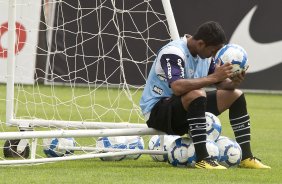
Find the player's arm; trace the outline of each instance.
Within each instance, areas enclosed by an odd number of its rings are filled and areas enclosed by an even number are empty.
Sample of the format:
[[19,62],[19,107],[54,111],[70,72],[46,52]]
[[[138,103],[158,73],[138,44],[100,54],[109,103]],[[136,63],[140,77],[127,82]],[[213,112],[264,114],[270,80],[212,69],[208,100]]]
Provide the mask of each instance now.
[[178,96],[181,95],[182,95],[191,91],[199,89],[218,83],[223,81],[229,77],[231,77],[232,73],[231,71],[232,67],[230,63],[226,63],[222,65],[221,66],[217,65],[213,73],[209,75],[206,77],[194,79],[180,79],[173,81],[170,85],[172,89],[174,94]]
[[242,83],[245,77],[245,71],[241,72],[243,73],[240,73],[233,77],[228,78],[221,82],[217,84],[216,85],[217,89],[233,90],[234,89],[238,88],[241,83]]
[[208,77],[193,79],[180,79],[173,82],[170,85],[173,92],[176,96],[180,96],[191,91],[195,90],[200,89],[213,84],[217,82],[218,80],[214,77],[208,76]]

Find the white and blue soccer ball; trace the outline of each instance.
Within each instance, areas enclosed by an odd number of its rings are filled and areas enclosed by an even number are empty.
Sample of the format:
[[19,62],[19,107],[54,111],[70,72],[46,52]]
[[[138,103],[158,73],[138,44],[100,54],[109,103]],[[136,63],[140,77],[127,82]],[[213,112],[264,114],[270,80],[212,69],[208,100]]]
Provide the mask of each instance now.
[[244,48],[239,45],[235,44],[227,44],[220,49],[219,49],[214,58],[214,61],[217,63],[221,61],[223,64],[227,62],[230,62],[234,68],[232,69],[233,75],[235,75],[242,72],[242,71],[246,71],[248,68],[248,58],[247,53],[244,49]]
[[[161,147],[161,136],[159,135],[153,135],[150,139],[148,145],[148,149],[151,150],[156,150],[167,151],[167,150],[170,146],[176,139],[180,138],[180,136],[174,135],[162,135],[164,136],[163,143],[163,147]],[[150,155],[151,157],[154,161],[165,162],[169,159],[168,158],[167,154],[163,154],[165,155]]]
[[[119,136],[117,137],[99,137],[96,142],[96,148],[103,150],[104,148],[115,149],[127,149],[127,144],[126,137],[124,136]],[[123,160],[126,156],[127,155],[121,155],[123,156],[118,156],[104,157],[99,158],[104,161],[118,161]],[[103,151],[106,152],[108,151]]]
[[[143,138],[140,136],[127,136],[127,141],[128,149],[137,150],[144,150],[144,146],[145,147]],[[142,155],[140,154],[136,154],[132,155],[128,155],[127,154],[126,159],[132,159],[136,160]]]
[[219,163],[222,165],[226,167],[234,167],[238,166],[241,161],[242,157],[242,153],[240,145],[235,141],[229,138],[224,136],[220,136],[216,143],[219,149],[219,156],[220,154]]
[[[110,152],[112,151],[107,151],[106,149],[128,149],[143,150],[144,148],[144,141],[142,137],[138,136],[117,136],[115,137],[99,137],[96,142],[96,148],[97,148],[103,151],[104,149],[106,150],[103,152]],[[137,159],[142,155],[140,154],[134,154],[132,155],[113,156],[107,157],[101,157],[100,159],[104,161],[119,161],[125,159]]]
[[46,156],[49,157],[60,157],[70,155],[74,153],[74,151],[70,149],[72,148],[70,147],[75,147],[76,143],[74,139],[75,138],[45,138],[47,139],[43,139],[43,150]]
[[[210,140],[207,140],[206,143],[207,153],[208,151],[209,157],[210,157],[217,161],[219,160],[219,149],[214,141]],[[188,166],[193,167],[195,167],[195,165],[197,158],[195,151],[194,145],[190,139],[190,146],[188,148],[188,156],[189,154],[188,161]]]
[[207,133],[207,139],[214,141],[216,141],[219,137],[221,134],[222,128],[221,123],[218,117],[213,114],[209,112],[207,112],[205,113],[207,125],[206,129]]
[[183,138],[179,137],[181,138],[176,139],[170,146],[168,150],[168,162],[172,165],[178,167],[187,167],[188,165],[188,161],[189,157],[188,150],[191,145],[191,141],[187,138]]

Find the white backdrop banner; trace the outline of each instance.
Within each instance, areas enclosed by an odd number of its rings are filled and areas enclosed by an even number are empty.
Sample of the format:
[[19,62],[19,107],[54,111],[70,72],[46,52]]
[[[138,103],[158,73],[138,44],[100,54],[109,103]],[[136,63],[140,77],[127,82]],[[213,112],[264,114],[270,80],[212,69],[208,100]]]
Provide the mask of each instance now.
[[[41,4],[41,0],[16,0],[16,28],[15,32],[16,36],[15,51],[16,54],[15,83],[31,84],[34,83],[34,76],[36,56],[36,52],[38,37],[38,33],[40,17]],[[5,0],[0,0],[0,63],[0,82],[5,84],[6,80],[7,62],[8,34],[8,21],[9,1]]]

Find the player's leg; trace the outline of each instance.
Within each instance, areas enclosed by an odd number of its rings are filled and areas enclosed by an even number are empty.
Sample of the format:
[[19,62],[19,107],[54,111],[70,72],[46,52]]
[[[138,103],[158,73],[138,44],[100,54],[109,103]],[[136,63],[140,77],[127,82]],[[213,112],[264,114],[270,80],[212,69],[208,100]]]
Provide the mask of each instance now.
[[195,147],[195,151],[197,155],[198,161],[195,166],[199,168],[214,169],[227,169],[208,157],[209,156],[206,149],[206,122],[205,115],[206,103],[206,99],[205,92],[201,90],[197,90],[185,95],[181,97],[175,96],[168,98],[164,98],[159,101],[153,108],[150,114],[149,118],[147,122],[148,127],[154,128],[160,130],[169,134],[180,135],[187,134],[190,127],[190,129]]
[[[241,147],[242,151],[242,159],[244,159],[249,158],[253,156],[250,147],[250,121],[249,116],[247,112],[246,102],[243,93],[239,90],[216,90],[218,91],[211,92],[209,94],[209,106],[210,104],[209,110],[210,109],[217,105],[218,112],[211,112],[217,115],[223,112],[228,109],[229,109],[229,117],[232,128],[235,135],[236,140]],[[216,96],[214,93],[216,92]],[[215,100],[216,98],[216,102],[215,104]]]
[[206,100],[206,95],[205,91],[201,90],[194,90],[182,96],[181,100],[182,102],[183,107],[186,109],[187,113],[187,122],[189,126],[189,129],[193,143],[195,148],[195,152],[197,156],[197,160],[195,166],[196,168],[215,169],[226,169],[226,168],[220,165],[215,161],[211,158],[209,158],[209,155],[206,148],[206,141],[207,137],[206,130],[206,120],[205,116],[207,99]]
[[205,117],[206,105],[206,93],[202,90],[194,90],[182,96],[181,100],[184,108],[188,111],[187,119],[189,126],[191,137],[193,141],[197,157],[197,161],[199,161],[209,156],[209,155],[206,149],[206,121]]
[[234,133],[236,140],[240,146],[242,150],[242,161],[240,165],[244,167],[255,168],[269,168],[269,167],[262,164],[257,158],[253,157],[251,150],[250,142],[251,138],[250,125],[250,118],[247,111],[247,106],[246,102],[245,97],[242,91],[235,89],[237,90],[218,90],[216,96],[217,100],[217,104],[219,113],[223,112],[228,109],[229,109],[229,115],[230,123]]

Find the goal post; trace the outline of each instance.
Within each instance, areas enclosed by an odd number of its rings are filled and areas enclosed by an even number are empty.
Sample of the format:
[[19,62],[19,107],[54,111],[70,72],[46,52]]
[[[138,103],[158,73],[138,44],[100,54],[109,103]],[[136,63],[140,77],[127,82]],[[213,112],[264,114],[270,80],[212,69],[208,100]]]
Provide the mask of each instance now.
[[[8,49],[6,83],[6,119],[7,131],[0,133],[0,140],[19,140],[11,151],[18,155],[18,160],[9,162],[5,159],[5,155],[0,156],[4,164],[23,164],[44,162],[45,156],[42,152],[43,147],[42,138],[66,138],[71,137],[76,138],[76,144],[83,148],[95,146],[98,137],[109,136],[126,136],[139,135],[144,137],[148,140],[148,135],[162,135],[163,133],[147,127],[139,106],[139,102],[148,73],[159,48],[173,39],[179,38],[178,32],[171,7],[170,0],[154,1],[146,0],[134,1],[122,0],[124,1],[106,0],[87,2],[79,0],[75,1],[66,1],[44,0],[37,9],[44,12],[36,16],[42,15],[45,17],[37,18],[25,17],[24,8],[34,8],[33,0],[9,0],[8,9],[9,13],[8,20]],[[34,59],[35,67],[32,71],[39,72],[42,74],[34,73],[34,82],[28,82],[16,80],[17,75],[22,74],[23,79],[25,66],[20,66],[20,63],[28,58]],[[16,22],[22,22],[23,25],[29,23],[33,26],[24,26],[27,36],[22,50],[17,53],[14,45],[20,41],[17,32]],[[51,161],[86,158],[100,158],[94,155],[83,157],[90,152],[82,149],[82,154],[72,155],[74,157],[48,159]],[[46,43],[43,47],[40,43],[41,37],[30,41],[28,32],[43,36]],[[154,152],[138,150],[145,154],[159,153]],[[124,154],[134,154],[129,150],[125,150]],[[15,132],[14,126],[19,128],[21,132]],[[31,151],[31,155],[23,154],[25,151]],[[109,156],[123,155],[119,152]],[[89,140],[82,139],[89,136]],[[7,145],[13,147],[12,142]],[[25,146],[32,146],[26,150]],[[159,154],[164,154],[161,150]]]
[[6,124],[8,125],[9,120],[13,119],[14,99],[14,88],[15,60],[15,48],[14,44],[16,39],[15,31],[16,27],[15,25],[16,21],[16,8],[15,6],[16,0],[10,0],[9,3],[8,7],[9,11],[8,18],[8,52],[7,63],[8,61],[7,68],[7,78],[6,97]]
[[169,28],[171,36],[171,39],[174,40],[178,39],[179,37],[179,35],[175,19],[173,13],[171,5],[170,0],[162,0],[163,7],[165,12],[165,16],[166,15]]

